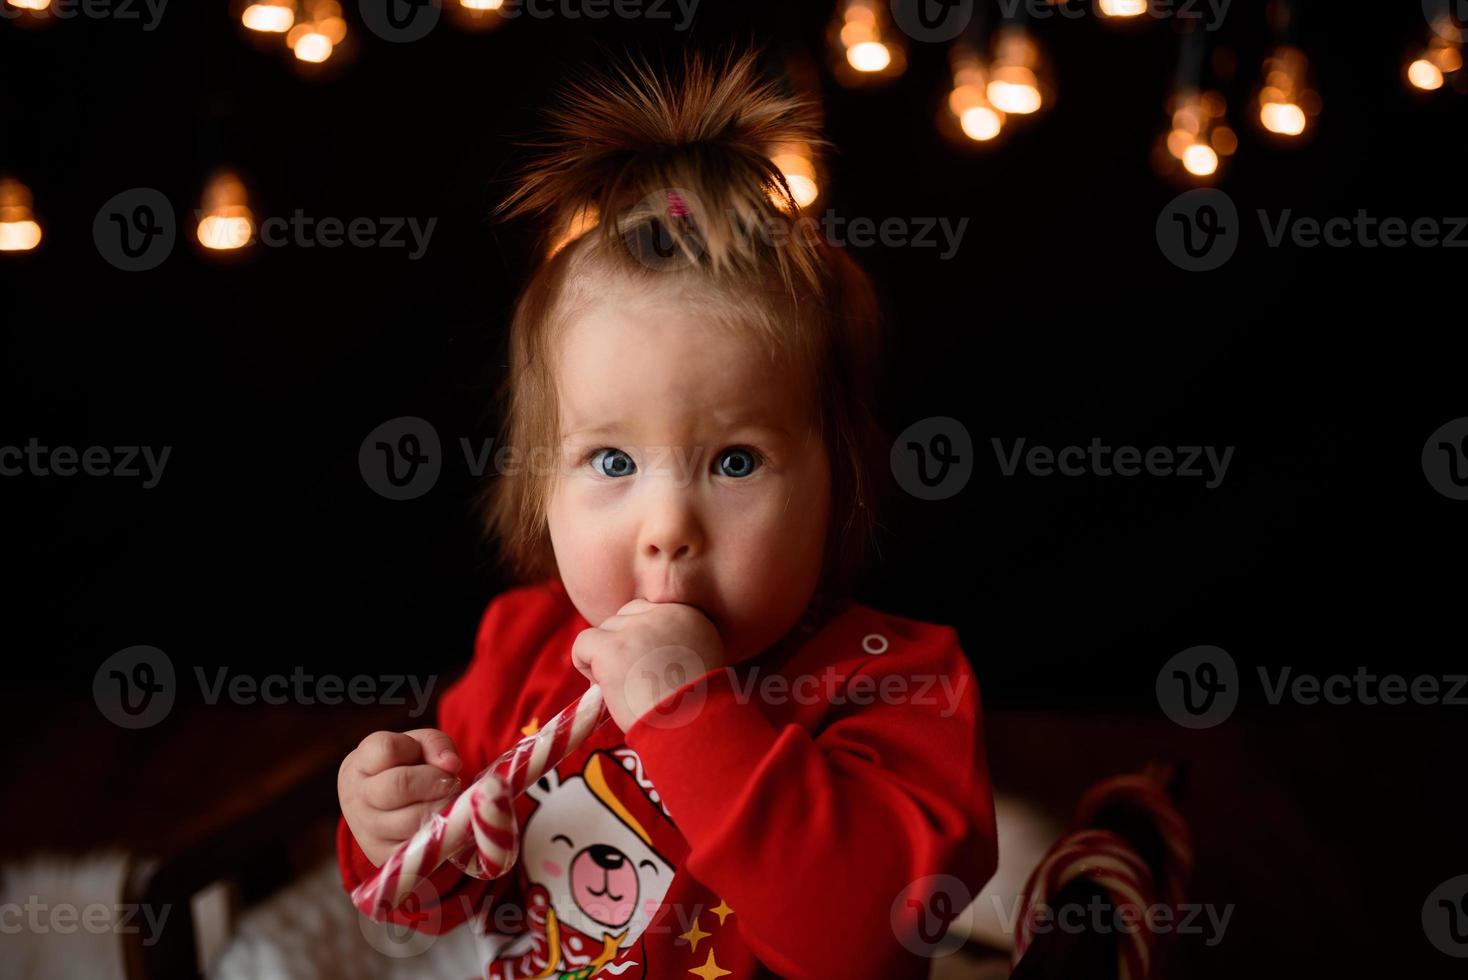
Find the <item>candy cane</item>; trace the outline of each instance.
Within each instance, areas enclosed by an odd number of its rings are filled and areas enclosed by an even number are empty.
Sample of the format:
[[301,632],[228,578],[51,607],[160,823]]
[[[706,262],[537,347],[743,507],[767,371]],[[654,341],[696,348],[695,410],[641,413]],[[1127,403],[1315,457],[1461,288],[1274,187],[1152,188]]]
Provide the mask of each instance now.
[[1172,774],[1172,767],[1152,764],[1144,772],[1113,777],[1098,783],[1085,793],[1078,804],[1072,826],[1093,826],[1099,813],[1112,807],[1127,806],[1148,815],[1158,833],[1162,847],[1161,885],[1164,899],[1173,906],[1181,905],[1194,860],[1191,838],[1187,825],[1165,787]]
[[[1105,890],[1115,908],[1129,905],[1140,911],[1151,906],[1154,889],[1152,873],[1136,852],[1118,835],[1103,830],[1085,830],[1068,835],[1056,843],[1032,873],[1026,883],[1012,962],[1016,966],[1034,939],[1036,906],[1044,906],[1073,879],[1088,877]],[[1129,929],[1118,944],[1118,980],[1146,980],[1151,974],[1155,935],[1148,928]]]
[[[1045,904],[1078,876],[1090,878],[1108,893],[1114,908],[1130,904],[1142,911],[1152,904],[1158,885],[1152,872],[1130,843],[1113,832],[1085,828],[1058,840],[1027,880],[1012,963],[1017,965],[1034,937],[1034,908]],[[1149,818],[1158,834],[1161,847],[1161,887],[1165,902],[1176,910],[1184,900],[1186,884],[1194,861],[1189,829],[1165,787],[1174,773],[1170,765],[1151,764],[1141,773],[1116,776],[1096,784],[1081,798],[1071,826],[1084,827],[1095,824],[1106,810],[1126,807]],[[1118,980],[1145,980],[1157,973],[1158,936],[1152,929],[1138,928],[1118,944]]]
[[572,704],[563,709],[534,734],[523,739],[488,766],[442,813],[435,814],[410,838],[398,846],[377,871],[354,889],[350,898],[361,913],[384,920],[418,884],[448,860],[473,877],[494,879],[511,868],[518,854],[518,828],[512,802],[529,786],[579,747],[589,735],[610,718],[598,685],[593,684]]

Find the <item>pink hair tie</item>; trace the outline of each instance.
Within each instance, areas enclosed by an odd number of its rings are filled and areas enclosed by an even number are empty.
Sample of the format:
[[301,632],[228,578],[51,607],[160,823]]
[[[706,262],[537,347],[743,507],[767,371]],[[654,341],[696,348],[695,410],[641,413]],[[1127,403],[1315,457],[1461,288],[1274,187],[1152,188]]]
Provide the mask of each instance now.
[[681,196],[675,191],[671,190],[667,192],[667,200],[669,212],[672,217],[681,218],[685,218],[689,216],[691,212],[687,204]]

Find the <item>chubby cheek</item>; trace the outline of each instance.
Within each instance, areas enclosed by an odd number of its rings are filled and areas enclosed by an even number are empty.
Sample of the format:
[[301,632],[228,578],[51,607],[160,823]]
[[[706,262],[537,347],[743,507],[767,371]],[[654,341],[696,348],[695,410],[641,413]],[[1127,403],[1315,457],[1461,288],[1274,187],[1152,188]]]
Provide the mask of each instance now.
[[616,613],[633,589],[629,576],[627,557],[632,554],[633,542],[605,512],[605,508],[573,486],[552,492],[547,502],[547,517],[552,545],[562,580],[570,597],[589,622],[595,624]]
[[736,638],[734,654],[741,656],[758,651],[738,649],[747,646],[759,647],[773,641],[799,618],[818,583],[823,555],[828,508],[824,499],[801,493],[782,495],[742,515],[736,526],[729,527],[722,536],[727,545],[720,573],[721,593],[733,625],[741,636]]

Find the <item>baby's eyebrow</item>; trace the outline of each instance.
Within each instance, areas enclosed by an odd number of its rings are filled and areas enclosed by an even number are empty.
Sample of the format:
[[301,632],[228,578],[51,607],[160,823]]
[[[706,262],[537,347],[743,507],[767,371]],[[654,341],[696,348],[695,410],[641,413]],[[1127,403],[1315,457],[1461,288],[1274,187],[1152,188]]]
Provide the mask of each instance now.
[[[787,427],[758,413],[753,413],[721,418],[715,415],[715,421],[726,429],[760,429],[784,437],[789,437],[790,432]],[[577,436],[611,435],[626,428],[625,423],[618,421],[598,425],[567,429],[560,436],[564,440]]]
[[579,435],[592,435],[616,432],[624,426],[622,422],[612,422],[599,425],[572,429],[562,432],[562,440]]

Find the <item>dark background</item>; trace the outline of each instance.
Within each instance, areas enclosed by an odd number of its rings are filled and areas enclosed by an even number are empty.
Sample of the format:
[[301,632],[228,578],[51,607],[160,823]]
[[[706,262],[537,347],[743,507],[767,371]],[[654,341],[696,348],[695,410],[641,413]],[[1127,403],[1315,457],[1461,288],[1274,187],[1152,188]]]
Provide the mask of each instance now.
[[[1180,186],[1149,168],[1177,49],[1171,23],[1049,19],[1034,28],[1056,72],[1059,100],[985,152],[962,153],[941,139],[932,120],[947,77],[943,46],[911,44],[907,74],[881,91],[850,91],[819,75],[833,157],[826,206],[845,216],[970,219],[959,254],[945,263],[933,248],[854,248],[883,291],[895,333],[882,416],[892,434],[929,415],[961,419],[976,443],[975,479],[956,498],[932,504],[908,498],[886,516],[882,565],[858,597],[882,609],[957,626],[993,713],[1047,711],[1070,717],[1157,718],[1156,671],[1175,652],[1205,642],[1228,649],[1248,676],[1258,664],[1321,672],[1463,672],[1464,504],[1433,491],[1420,465],[1426,437],[1465,410],[1462,250],[1264,247],[1254,209],[1313,216],[1444,217],[1468,213],[1468,94],[1410,92],[1401,77],[1408,50],[1429,36],[1416,2],[1343,10],[1307,3],[1298,27],[1325,110],[1301,145],[1281,147],[1249,124],[1247,100],[1272,37],[1259,4],[1236,0],[1217,39],[1237,53],[1238,76],[1222,85],[1242,146],[1218,183],[1245,216],[1245,241],[1220,271],[1188,274],[1160,254],[1153,223]],[[175,1],[152,34],[133,23],[76,19],[33,31],[0,21],[0,83],[6,96],[0,168],[28,184],[47,237],[34,254],[0,256],[0,444],[173,446],[161,485],[91,477],[3,477],[6,700],[23,754],[35,719],[90,702],[92,672],[110,653],[138,643],[163,648],[183,675],[197,665],[263,673],[456,672],[467,660],[478,615],[503,584],[483,544],[458,440],[493,436],[489,407],[511,303],[536,254],[535,228],[497,223],[490,213],[554,89],[574,69],[626,45],[673,56],[684,46],[753,38],[823,56],[830,3],[703,1],[690,35],[665,22],[524,20],[480,35],[441,24],[427,40],[394,46],[370,35],[347,4],[355,50],[317,78],[303,78],[282,46],[259,48],[221,8]],[[1331,886],[1343,907],[1390,918],[1407,944],[1422,896],[1464,864],[1463,707],[1270,707],[1247,682],[1240,716],[1261,725],[1327,726],[1319,742],[1258,743],[1238,776],[1292,751],[1302,774],[1323,766],[1341,776],[1309,821],[1348,819],[1371,835],[1330,850],[1330,867],[1398,865],[1394,845],[1428,827],[1457,850],[1420,855],[1401,886],[1351,874]],[[243,174],[257,215],[437,217],[427,256],[412,263],[401,250],[266,248],[220,257],[193,246],[192,217],[208,173],[227,163]],[[1033,443],[1237,447],[1223,486],[1207,491],[1201,479],[1001,476],[990,438]],[[160,269],[131,275],[106,264],[92,243],[92,218],[111,195],[138,186],[162,190],[181,219],[181,241]],[[396,503],[371,492],[357,469],[358,446],[375,425],[406,414],[430,420],[447,446],[443,477],[425,497]],[[1447,975],[1450,959],[1411,947],[1422,976]],[[1202,737],[1173,727],[1155,746],[1160,755]],[[1406,758],[1414,775],[1385,790],[1375,783]],[[1270,811],[1240,803],[1238,821],[1265,828]]]

